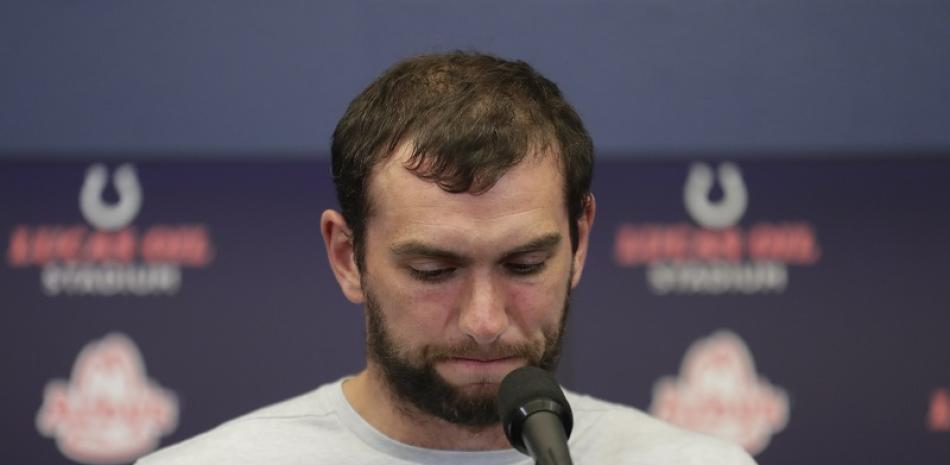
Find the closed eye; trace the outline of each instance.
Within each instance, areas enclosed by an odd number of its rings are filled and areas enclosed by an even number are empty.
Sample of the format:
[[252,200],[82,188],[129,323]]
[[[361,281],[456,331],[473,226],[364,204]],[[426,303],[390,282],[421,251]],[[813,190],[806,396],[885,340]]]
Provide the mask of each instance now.
[[532,262],[528,263],[514,262],[505,263],[506,268],[513,274],[526,276],[536,274],[542,271],[546,264],[545,260],[540,262]]
[[409,272],[414,278],[424,282],[440,282],[450,277],[454,273],[457,268],[453,267],[449,267],[429,269],[420,269],[409,267]]

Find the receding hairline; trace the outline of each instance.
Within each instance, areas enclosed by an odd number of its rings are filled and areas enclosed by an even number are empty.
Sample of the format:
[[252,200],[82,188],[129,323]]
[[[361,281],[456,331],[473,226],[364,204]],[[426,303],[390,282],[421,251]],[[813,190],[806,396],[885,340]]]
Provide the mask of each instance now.
[[[370,169],[366,178],[365,193],[366,197],[364,221],[368,221],[374,214],[374,187],[381,171],[387,166],[397,163],[408,172],[423,181],[436,184],[435,180],[426,179],[411,168],[411,162],[413,155],[413,148],[414,141],[410,136],[397,143],[393,150],[385,150],[389,147],[382,147],[375,158],[375,163]],[[563,204],[567,208],[566,163],[561,153],[559,141],[553,137],[543,144],[532,144],[526,153],[520,158],[518,162],[504,170],[498,177],[480,189],[461,192],[448,192],[461,195],[465,194],[477,196],[491,191],[497,183],[513,169],[526,163],[540,163],[549,158],[553,158],[557,167],[557,177],[551,180],[558,184],[562,192]]]

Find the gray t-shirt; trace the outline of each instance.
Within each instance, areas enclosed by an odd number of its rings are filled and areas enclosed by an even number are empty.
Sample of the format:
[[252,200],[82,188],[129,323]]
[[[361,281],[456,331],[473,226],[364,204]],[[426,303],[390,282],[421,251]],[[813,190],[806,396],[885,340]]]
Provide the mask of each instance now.
[[[392,440],[367,423],[350,405],[344,396],[341,379],[300,396],[256,411],[223,424],[212,430],[142,458],[138,465],[205,465],[212,464],[245,465],[390,464],[531,465],[532,459],[512,449],[489,451],[456,451],[425,449]],[[634,465],[754,465],[754,461],[740,448],[700,434],[680,430],[634,409],[565,391],[574,414],[575,426],[568,443],[575,465],[629,464]]]

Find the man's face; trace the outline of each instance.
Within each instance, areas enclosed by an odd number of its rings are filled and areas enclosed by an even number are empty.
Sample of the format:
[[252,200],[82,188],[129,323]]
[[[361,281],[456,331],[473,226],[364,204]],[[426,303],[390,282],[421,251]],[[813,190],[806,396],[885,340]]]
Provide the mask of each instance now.
[[553,369],[558,354],[570,290],[576,282],[562,178],[556,157],[551,153],[527,158],[504,175],[489,191],[478,195],[448,193],[404,168],[407,152],[405,145],[374,170],[368,190],[373,212],[365,231],[365,264],[361,282],[366,297],[370,359],[396,396],[423,411],[459,424],[482,427],[497,421],[494,406],[499,382],[513,369],[529,364]]

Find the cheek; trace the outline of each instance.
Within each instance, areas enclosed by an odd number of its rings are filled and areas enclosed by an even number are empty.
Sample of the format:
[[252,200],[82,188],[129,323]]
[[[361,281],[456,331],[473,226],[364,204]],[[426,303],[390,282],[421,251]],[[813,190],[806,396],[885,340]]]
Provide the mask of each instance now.
[[426,340],[438,335],[444,335],[447,327],[451,326],[453,309],[455,308],[458,293],[455,286],[447,286],[433,287],[423,286],[404,280],[395,279],[388,281],[394,284],[388,288],[386,293],[389,297],[389,302],[382,303],[386,317],[390,324],[390,329],[405,340]]
[[514,286],[509,289],[509,313],[511,318],[528,333],[536,332],[539,330],[555,328],[559,325],[563,310],[566,297],[566,284],[554,283],[545,285],[529,286]]
[[560,325],[567,297],[570,280],[570,271],[572,267],[572,257],[570,253],[559,254],[558,259],[552,259],[551,268],[537,281],[530,283],[512,283],[508,290],[508,299],[511,316],[517,323],[529,333],[541,330],[556,330]]

